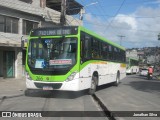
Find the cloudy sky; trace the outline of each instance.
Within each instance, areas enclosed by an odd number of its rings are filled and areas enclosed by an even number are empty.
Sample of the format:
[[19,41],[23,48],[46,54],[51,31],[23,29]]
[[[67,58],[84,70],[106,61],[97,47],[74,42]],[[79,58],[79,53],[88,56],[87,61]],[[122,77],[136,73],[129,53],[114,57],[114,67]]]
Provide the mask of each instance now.
[[[160,32],[160,0],[76,0],[79,2],[84,6],[85,10],[83,22],[85,27],[105,37],[110,40],[122,45],[123,46],[127,48],[138,48],[147,47],[160,46],[160,41],[158,41],[158,37],[157,36]],[[120,36],[126,36],[124,37],[118,37]]]

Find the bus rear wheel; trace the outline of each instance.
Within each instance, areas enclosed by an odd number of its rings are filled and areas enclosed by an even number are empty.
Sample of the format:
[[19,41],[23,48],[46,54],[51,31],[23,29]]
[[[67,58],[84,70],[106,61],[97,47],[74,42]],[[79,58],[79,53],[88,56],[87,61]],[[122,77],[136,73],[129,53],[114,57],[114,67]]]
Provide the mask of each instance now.
[[93,75],[91,83],[91,87],[89,88],[89,92],[87,92],[91,95],[93,95],[95,93],[97,86],[97,82],[98,78],[94,76]]

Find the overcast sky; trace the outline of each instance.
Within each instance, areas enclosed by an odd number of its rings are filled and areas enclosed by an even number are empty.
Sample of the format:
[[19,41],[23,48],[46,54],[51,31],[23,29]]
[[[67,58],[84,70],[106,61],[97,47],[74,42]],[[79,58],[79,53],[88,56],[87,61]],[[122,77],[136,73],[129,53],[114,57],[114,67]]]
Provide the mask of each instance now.
[[138,48],[147,47],[160,46],[160,41],[158,41],[158,37],[157,36],[159,32],[160,34],[160,0],[76,0],[79,2],[84,6],[85,10],[84,19],[83,19],[85,27],[103,36],[108,39],[117,43],[120,44],[120,40],[121,38],[118,36],[126,36],[122,38],[121,45],[127,48]]

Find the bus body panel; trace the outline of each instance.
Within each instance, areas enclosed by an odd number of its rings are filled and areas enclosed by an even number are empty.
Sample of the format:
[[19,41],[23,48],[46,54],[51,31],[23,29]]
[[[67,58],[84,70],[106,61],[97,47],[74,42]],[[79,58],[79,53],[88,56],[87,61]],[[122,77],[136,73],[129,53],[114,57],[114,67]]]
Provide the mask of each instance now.
[[125,68],[120,66],[122,65],[119,63],[107,62],[107,65],[106,63],[101,61],[102,62],[96,61],[98,62],[94,62],[87,65],[75,76],[73,80],[69,81],[59,82],[51,82],[37,81],[26,79],[26,87],[29,89],[44,89],[42,88],[37,88],[34,83],[40,83],[44,84],[44,86],[49,83],[52,84],[60,83],[63,85],[58,89],[54,89],[57,90],[75,91],[77,91],[82,90],[90,88],[92,77],[93,74],[96,70],[98,73],[99,78],[98,81],[98,86],[101,85],[103,85],[109,83],[114,82],[116,81],[117,71],[119,71],[121,72],[120,76],[120,80],[124,78],[126,76],[125,72]]
[[59,89],[55,89],[53,86],[53,90],[59,90],[74,91],[79,91],[79,79],[75,79],[71,81],[65,82],[67,81],[61,82],[43,82],[30,80],[26,79],[26,87],[29,89],[42,89],[44,88],[39,88],[35,86],[35,83],[40,83],[44,85],[42,86],[46,86],[49,87],[51,86],[47,84],[62,84],[62,85]]
[[118,70],[120,73],[120,80],[124,78],[126,75],[125,70],[126,72],[125,65],[123,67],[121,63],[106,62],[102,61],[96,61],[98,62],[94,62],[87,65],[80,71],[80,78],[86,78],[86,80],[89,80],[89,85],[91,85],[91,83],[92,77],[94,72],[98,72],[98,85],[101,85],[109,83],[117,81],[116,80]]

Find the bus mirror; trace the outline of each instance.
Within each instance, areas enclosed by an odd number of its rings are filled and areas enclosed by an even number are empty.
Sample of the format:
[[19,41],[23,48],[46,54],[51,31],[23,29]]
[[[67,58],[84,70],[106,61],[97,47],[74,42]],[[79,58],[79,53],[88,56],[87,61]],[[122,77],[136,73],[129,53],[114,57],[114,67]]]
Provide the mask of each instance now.
[[21,41],[21,45],[22,49],[26,49],[28,45],[28,40],[26,39]]

